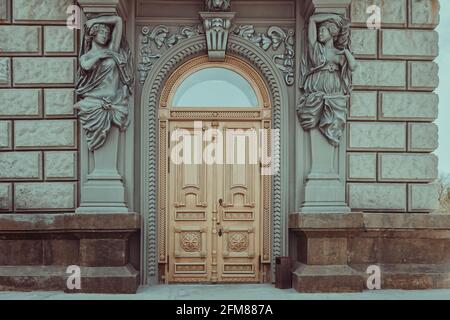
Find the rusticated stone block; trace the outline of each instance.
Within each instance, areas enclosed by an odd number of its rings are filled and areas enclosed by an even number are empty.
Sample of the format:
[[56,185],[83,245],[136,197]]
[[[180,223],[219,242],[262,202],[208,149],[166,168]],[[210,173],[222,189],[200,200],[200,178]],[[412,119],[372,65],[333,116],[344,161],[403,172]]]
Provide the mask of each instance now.
[[348,119],[351,120],[377,120],[377,93],[373,91],[353,91],[351,97],[351,102],[349,110],[349,114]]
[[127,254],[127,245],[128,243],[126,239],[80,239],[80,262],[82,266],[99,266],[97,267],[106,266],[123,266],[127,264],[128,257]]
[[406,184],[390,184],[382,183],[384,184],[370,183],[348,183],[348,190],[349,206],[353,209],[376,211],[382,211],[386,210],[393,211],[405,212],[407,205],[406,197],[407,195]]
[[408,88],[411,90],[421,90],[432,91],[438,87],[439,83],[438,71],[439,71],[438,65],[434,62],[425,62],[410,61],[408,64]]
[[65,26],[44,26],[44,50],[46,55],[59,55],[70,54],[72,55],[76,53],[75,31],[70,29]]
[[377,259],[378,259],[377,255],[379,251],[378,239],[370,237],[366,238],[362,237],[351,237],[348,239],[349,259],[348,263],[351,265],[354,264],[362,264],[366,263],[370,264],[374,264],[378,262]]
[[38,265],[42,264],[42,251],[42,240],[0,240],[0,252],[3,254],[0,254],[0,266],[20,266]]
[[0,27],[0,55],[19,55],[23,54],[28,55],[39,55],[41,52],[41,28],[38,26],[18,26],[4,25]]
[[406,151],[406,123],[386,123],[364,122],[352,122],[348,124],[349,130],[348,129],[349,140],[348,149],[352,151],[373,151],[377,150],[402,151]]
[[60,265],[64,266],[75,265],[79,264],[79,240],[63,239],[50,239],[48,240],[43,240],[44,255],[43,258],[44,259],[43,264],[46,265]]
[[434,211],[439,209],[439,202],[438,183],[433,183],[431,184],[410,184],[408,187],[409,196],[408,199],[408,212],[429,212]]
[[8,22],[10,17],[9,8],[9,0],[0,0],[0,22],[6,23]]
[[12,184],[8,183],[0,183],[0,212],[8,212],[12,211]]
[[14,180],[21,179],[34,180],[38,180],[42,179],[42,171],[41,152],[2,152],[0,155],[0,180]]
[[11,149],[12,145],[11,138],[12,137],[11,130],[11,122],[9,121],[0,121],[0,150],[7,150]]
[[348,169],[348,180],[357,181],[376,181],[376,177],[377,163],[376,153],[348,153],[348,163],[347,161]]
[[408,134],[408,151],[415,152],[432,152],[438,148],[438,126],[433,123],[410,123],[408,126],[409,133]]
[[381,35],[380,54],[381,58],[417,59],[424,60],[433,60],[438,54],[438,35],[436,31],[413,30],[382,30]]
[[387,1],[381,0],[353,0],[351,6],[351,20],[355,26],[367,27],[367,21],[370,16],[367,12],[367,8],[372,5],[376,5],[380,8],[382,27],[387,27],[391,26],[400,27],[405,27],[407,22],[407,5],[406,0],[391,0]]
[[395,264],[430,264],[434,263],[439,264],[445,264],[450,263],[450,243],[449,239],[426,239],[415,238],[413,242],[410,238],[380,238],[381,246],[380,250],[382,254],[380,263]]
[[306,263],[309,265],[342,265],[347,264],[347,238],[326,238],[325,236],[322,238],[315,238],[307,237],[307,253]]
[[21,121],[16,121],[14,130],[15,142],[15,147],[18,149],[34,149],[57,148],[72,148],[76,147],[76,141],[75,134],[76,136],[75,120],[19,120]]
[[17,23],[27,23],[48,22],[54,23],[57,22],[65,23],[67,18],[66,9],[73,4],[73,0],[13,0],[13,21]]
[[356,28],[352,30],[352,36],[351,41],[352,45],[352,49],[354,53],[357,58],[377,58],[377,52],[378,48],[377,43],[377,30],[363,29],[356,29]]
[[77,179],[76,162],[76,152],[64,151],[58,152],[45,152],[44,158],[45,164],[45,180],[72,179]]
[[75,100],[74,93],[74,89],[44,89],[44,96],[45,114],[50,117],[55,116],[71,116],[75,113],[73,108]]
[[428,28],[432,29],[436,27],[439,23],[439,10],[440,8],[438,0],[409,0],[409,27],[414,28]]
[[38,117],[42,115],[41,94],[41,90],[37,89],[0,89],[0,118],[25,117]]
[[15,184],[14,196],[14,200],[16,211],[22,211],[45,210],[49,211],[60,210],[71,210],[75,208],[75,202],[76,184],[68,182],[60,183],[19,183]]
[[358,60],[359,66],[353,75],[353,84],[356,89],[397,89],[401,90],[406,88],[406,63],[403,61],[384,61],[380,60],[376,61],[364,60]]
[[34,86],[32,85],[44,86],[48,85],[55,86],[69,86],[74,84],[75,80],[76,58],[40,58],[13,58],[14,76],[14,84],[17,86]]
[[9,87],[11,82],[11,74],[10,59],[8,58],[1,58],[0,56],[0,87]]
[[398,181],[405,181],[430,182],[436,179],[438,174],[438,160],[436,156],[432,154],[383,154],[378,154],[379,158],[378,165],[379,165],[378,176],[379,181],[393,182]]
[[400,92],[381,92],[380,114],[380,120],[395,120],[428,121],[434,121],[438,116],[438,108],[439,98],[437,94],[433,93]]

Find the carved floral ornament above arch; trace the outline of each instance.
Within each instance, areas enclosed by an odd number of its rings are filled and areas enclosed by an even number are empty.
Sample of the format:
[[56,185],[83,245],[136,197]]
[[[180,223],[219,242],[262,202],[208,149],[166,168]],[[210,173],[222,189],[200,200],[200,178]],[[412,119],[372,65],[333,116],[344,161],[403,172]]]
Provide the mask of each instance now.
[[[240,37],[265,51],[271,58],[274,64],[282,74],[287,85],[292,86],[295,81],[295,33],[293,29],[286,30],[277,26],[268,27],[266,31],[262,32],[258,32],[253,25],[239,25],[233,27],[232,34]],[[177,28],[170,27],[163,25],[145,26],[141,28],[140,43],[140,51],[138,69],[140,76],[140,81],[143,85],[148,74],[152,69],[155,64],[167,50],[195,36],[201,35],[205,34],[203,25],[185,26],[181,26]]]

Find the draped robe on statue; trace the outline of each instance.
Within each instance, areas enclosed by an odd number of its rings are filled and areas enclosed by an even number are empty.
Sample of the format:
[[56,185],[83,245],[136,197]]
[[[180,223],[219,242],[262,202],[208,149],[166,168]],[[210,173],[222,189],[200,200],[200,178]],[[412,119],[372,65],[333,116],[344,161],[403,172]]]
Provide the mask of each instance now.
[[[129,68],[129,62],[130,56],[124,49],[119,53],[111,51],[109,58],[99,60],[90,70],[80,70],[80,76],[77,86],[76,93],[84,99],[75,104],[79,117],[85,131],[89,150],[93,151],[99,148],[105,143],[107,136],[112,124],[116,126],[122,131],[126,129],[129,123],[128,114],[128,98],[131,92],[130,88],[132,81],[132,77]],[[102,89],[112,87],[113,94],[105,96]],[[119,76],[117,80],[117,72]]]

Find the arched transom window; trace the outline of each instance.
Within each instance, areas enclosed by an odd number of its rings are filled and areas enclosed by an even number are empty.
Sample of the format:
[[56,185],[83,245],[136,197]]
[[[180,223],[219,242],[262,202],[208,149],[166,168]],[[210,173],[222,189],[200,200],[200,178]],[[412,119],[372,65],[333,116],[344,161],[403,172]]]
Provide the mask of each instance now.
[[173,108],[237,108],[241,109],[250,108],[262,108],[264,104],[260,89],[260,85],[253,77],[246,75],[246,72],[226,63],[204,63],[190,70],[183,70],[183,75],[173,84],[171,92],[168,97],[167,106]]

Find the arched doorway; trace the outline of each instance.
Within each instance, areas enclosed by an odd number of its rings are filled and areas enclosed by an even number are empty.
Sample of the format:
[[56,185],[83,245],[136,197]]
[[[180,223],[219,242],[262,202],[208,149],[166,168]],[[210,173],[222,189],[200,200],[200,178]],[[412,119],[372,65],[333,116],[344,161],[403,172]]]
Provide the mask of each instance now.
[[271,187],[272,181],[271,144],[272,118],[270,97],[263,79],[249,64],[233,56],[228,56],[224,62],[209,62],[207,56],[199,56],[188,61],[173,72],[164,86],[159,103],[160,142],[159,151],[166,163],[160,167],[159,176],[160,210],[159,223],[158,244],[165,246],[164,251],[167,255],[160,264],[160,272],[167,283],[178,282],[264,282],[270,265],[271,237]]

